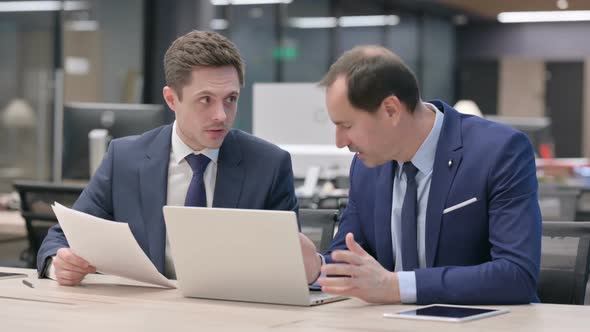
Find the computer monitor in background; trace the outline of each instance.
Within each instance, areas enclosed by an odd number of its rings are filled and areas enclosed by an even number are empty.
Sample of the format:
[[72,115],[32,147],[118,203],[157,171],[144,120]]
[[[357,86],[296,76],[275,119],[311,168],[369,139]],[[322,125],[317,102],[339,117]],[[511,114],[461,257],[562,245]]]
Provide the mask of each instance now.
[[350,165],[354,154],[346,149],[338,149],[335,144],[335,127],[328,116],[325,105],[325,93],[323,88],[318,87],[316,83],[258,83],[253,85],[253,134],[278,145],[291,154],[294,174],[296,178],[305,178],[309,170],[317,167],[321,168],[319,176],[323,178],[331,178],[339,176],[348,176]]
[[107,129],[109,138],[117,138],[139,134],[162,125],[166,124],[165,109],[162,105],[134,104],[94,103],[73,102],[65,104],[63,115],[63,140],[62,163],[62,179],[90,179],[89,160],[89,132],[94,129]]
[[[508,125],[526,134],[529,138],[535,150],[535,154],[539,157],[547,158],[552,156],[547,156],[544,147],[549,146],[552,150],[553,142],[553,137],[551,131],[551,120],[547,117],[519,117],[486,115],[485,118],[492,121]],[[554,155],[553,151],[549,152]]]

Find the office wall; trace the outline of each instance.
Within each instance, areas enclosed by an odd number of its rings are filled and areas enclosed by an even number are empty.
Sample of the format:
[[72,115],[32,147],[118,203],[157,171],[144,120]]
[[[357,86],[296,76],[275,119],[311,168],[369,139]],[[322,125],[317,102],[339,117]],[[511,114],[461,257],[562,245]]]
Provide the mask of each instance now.
[[[255,82],[275,82],[277,66],[273,58],[273,50],[277,45],[277,33],[274,28],[276,17],[275,6],[271,5],[261,5],[259,6],[235,6],[229,9],[229,21],[231,25],[227,35],[238,47],[242,56],[246,62],[246,83],[240,94],[239,109],[235,124],[236,127],[250,132],[252,131],[252,84]],[[279,111],[281,105],[277,105]]]
[[385,36],[384,45],[386,47],[398,54],[411,69],[418,75],[417,69],[418,65],[418,58],[420,54],[420,45],[419,22],[417,16],[406,14],[404,15],[400,15],[400,21],[398,25],[388,28]]
[[452,104],[455,102],[454,97],[455,49],[455,26],[449,21],[444,19],[431,17],[425,17],[423,23],[423,30],[422,34],[424,39],[420,49],[423,63],[423,68],[421,78],[422,97],[425,99],[442,99]]
[[[560,103],[571,102],[571,98],[566,100],[568,93],[582,94],[582,105],[578,105],[576,110],[569,110],[577,115],[565,116],[565,124],[557,113],[552,113],[560,123],[561,132],[554,132],[555,139],[563,141],[555,145],[577,146],[572,150],[561,148],[568,156],[572,156],[573,151],[577,151],[578,156],[590,157],[590,137],[587,132],[590,127],[589,92],[590,76],[585,68],[580,83],[577,78],[569,80],[562,77],[562,83],[557,85],[547,81],[547,63],[574,63],[587,62],[590,46],[588,42],[588,31],[590,31],[590,22],[560,22],[552,23],[503,24],[498,23],[472,24],[458,29],[458,51],[459,61],[490,61],[499,60],[503,63],[500,70],[499,99],[500,113],[506,115],[550,116],[552,112],[546,110],[549,101],[555,104],[552,108],[554,112],[560,108]],[[551,100],[546,100],[548,86],[551,89],[563,88],[567,90],[552,95]],[[576,134],[576,144],[569,144],[562,139]],[[552,66],[558,71],[562,66]]]
[[463,61],[458,64],[457,100],[463,99],[476,101],[482,113],[485,114],[494,115],[498,113],[499,77],[499,60],[490,59],[486,60],[467,60]]
[[499,73],[499,103],[498,114],[505,116],[521,116],[538,117],[545,116],[545,66],[544,61],[533,59],[509,57],[505,57],[500,60]]
[[[174,1],[164,0],[145,1],[144,44],[142,52],[144,80],[145,84],[143,90],[143,103],[163,104],[167,108],[162,96],[162,89],[166,85],[163,64],[164,55],[170,45],[177,37],[194,29],[209,29],[210,22],[213,17],[213,7],[209,1],[179,0]],[[172,122],[175,114],[170,110],[167,114],[167,121]]]
[[458,36],[461,40],[458,55],[461,59],[474,58],[496,58],[504,56],[527,57],[556,60],[585,59],[590,53],[590,45],[588,38],[590,27],[590,22],[561,22],[559,23],[502,24],[497,23],[468,25],[458,30]]
[[287,82],[316,82],[320,80],[327,71],[331,63],[330,59],[331,49],[330,50],[332,32],[327,29],[316,29],[308,30],[289,28],[284,28],[284,38],[283,47],[295,49],[297,54],[296,58],[282,61],[282,79]]
[[134,73],[141,76],[143,68],[143,0],[101,0],[96,2],[96,17],[100,25],[101,40],[102,76],[102,102],[123,102],[127,75]]
[[546,95],[545,99],[546,111],[546,116],[550,117],[552,125],[552,131],[555,143],[555,151],[557,157],[570,158],[579,157],[582,155],[583,101],[583,87],[584,65],[583,61],[551,61],[545,63],[546,69]]
[[18,44],[19,36],[17,26],[8,22],[4,22],[0,21],[0,39],[2,42],[2,47],[0,47],[0,69],[0,109],[3,109],[7,104],[17,93],[17,88],[19,80],[18,71],[19,58],[18,57]]
[[583,121],[582,132],[582,150],[584,156],[590,158],[590,57],[586,57],[584,64],[584,69],[583,102],[583,113],[582,117]]
[[[107,81],[104,77],[108,66],[103,60],[102,31],[100,29],[89,31],[80,31],[64,30],[63,37],[64,41],[63,45],[64,59],[64,94],[63,99],[65,103],[72,102],[119,102],[119,99],[108,99],[104,93],[104,89],[107,85]],[[111,89],[122,88],[121,82],[117,80],[109,81]]]
[[337,43],[338,47],[336,57],[338,57],[348,50],[360,45],[383,45],[385,41],[384,37],[389,27],[346,27],[339,30]]
[[[50,131],[52,112],[55,17],[52,12],[26,12],[24,13],[0,13],[0,39],[2,43],[0,50],[0,117],[0,191],[12,190],[12,181],[17,178],[47,179],[49,173]],[[21,98],[30,108],[31,114],[19,109],[8,118],[3,119],[4,112],[9,103]]]
[[17,27],[9,22],[4,22],[0,21],[0,40],[2,40],[2,47],[0,47],[0,79],[0,192],[6,192],[11,190],[11,174],[6,174],[5,168],[12,169],[16,160],[15,153],[18,147],[16,135],[14,135],[14,130],[9,129],[3,122],[2,116],[5,108],[9,103],[17,94],[17,88],[19,80],[18,71],[18,42],[19,38]]
[[[252,131],[252,82],[316,82],[326,73],[331,63],[345,51],[357,45],[376,44],[386,46],[400,55],[419,77],[424,98],[441,98],[453,104],[454,90],[455,29],[450,20],[413,12],[396,11],[382,3],[350,1],[336,2],[325,0],[299,0],[286,5],[215,6],[215,19],[225,19],[230,27],[218,31],[232,40],[239,48],[246,62],[246,84],[241,93],[235,127],[248,131]],[[208,28],[209,21],[193,11],[196,2],[184,1],[167,2],[163,0],[155,0],[147,3],[148,18],[146,27],[152,40],[148,40],[147,54],[148,70],[146,81],[150,83],[146,90],[146,102],[160,102],[163,74],[160,67],[164,52],[175,36],[185,32],[178,28],[178,24],[189,25],[191,21],[182,15],[192,15],[195,28]],[[395,26],[377,27],[298,29],[289,27],[288,20],[292,17],[320,17],[344,15],[374,15],[399,13],[401,23]],[[287,57],[279,53],[285,50],[291,52]],[[212,12],[209,7],[204,12]]]
[[[287,82],[316,82],[320,80],[328,69],[331,64],[333,55],[333,39],[335,32],[330,29],[298,29],[290,27],[287,25],[281,28],[282,38],[280,48],[295,50],[296,56],[282,59],[279,63],[279,67],[281,71],[281,80]],[[301,1],[295,1],[290,4],[286,13],[286,17],[305,17],[312,13],[315,15],[325,17],[330,15],[330,5],[329,1],[305,0]]]
[[421,16],[406,14],[400,16],[400,23],[394,26],[382,27],[345,28],[340,29],[338,44],[339,46],[338,55],[349,49],[359,45],[373,44],[382,45],[390,49],[400,56],[414,72],[418,78],[420,85],[423,99],[442,99],[450,103],[454,102],[455,39],[455,28],[452,23],[444,19],[428,16]]
[[21,64],[21,96],[29,102],[35,113],[36,126],[34,135],[30,135],[22,140],[19,148],[25,151],[28,160],[22,163],[29,177],[44,180],[49,178],[51,169],[52,133],[51,126],[53,122],[53,88],[54,42],[53,37],[54,31],[45,30],[23,32]]

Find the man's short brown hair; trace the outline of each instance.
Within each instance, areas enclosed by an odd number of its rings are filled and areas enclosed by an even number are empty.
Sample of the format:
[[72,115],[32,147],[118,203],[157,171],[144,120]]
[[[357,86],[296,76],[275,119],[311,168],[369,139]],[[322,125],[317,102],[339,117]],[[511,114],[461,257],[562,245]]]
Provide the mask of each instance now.
[[320,86],[329,87],[342,75],[346,78],[349,102],[356,108],[369,112],[375,112],[386,97],[394,95],[405,104],[410,112],[414,111],[420,98],[417,78],[399,56],[381,46],[358,46],[344,53],[330,68],[328,72],[320,82]]
[[244,63],[235,44],[223,36],[215,32],[194,30],[176,39],[168,49],[164,57],[164,67],[166,84],[177,92],[179,100],[182,98],[182,89],[185,85],[190,84],[192,70],[198,67],[203,67],[214,66],[212,67],[232,66],[236,69],[241,87],[244,85]]

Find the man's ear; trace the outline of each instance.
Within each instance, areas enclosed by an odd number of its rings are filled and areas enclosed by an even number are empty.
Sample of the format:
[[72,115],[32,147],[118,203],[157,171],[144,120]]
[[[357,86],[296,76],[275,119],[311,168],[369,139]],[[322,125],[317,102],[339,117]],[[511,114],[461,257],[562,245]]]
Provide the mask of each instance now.
[[383,108],[388,117],[393,118],[396,122],[403,110],[403,104],[399,99],[399,98],[394,95],[391,95],[385,98],[384,98],[381,104],[381,108]]
[[166,85],[163,89],[163,96],[168,106],[172,111],[176,111],[176,108],[178,100],[176,92],[171,87],[167,86]]

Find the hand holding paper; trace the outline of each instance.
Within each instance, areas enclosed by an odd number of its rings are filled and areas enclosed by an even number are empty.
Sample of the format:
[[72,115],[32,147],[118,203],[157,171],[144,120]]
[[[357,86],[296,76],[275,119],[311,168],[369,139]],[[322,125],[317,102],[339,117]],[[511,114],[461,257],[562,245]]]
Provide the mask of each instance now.
[[128,225],[124,223],[105,220],[88,214],[65,207],[56,202],[53,206],[55,214],[73,252],[90,263],[99,272],[119,276],[165,287],[175,288],[174,284],[159,272],[137,243]]

